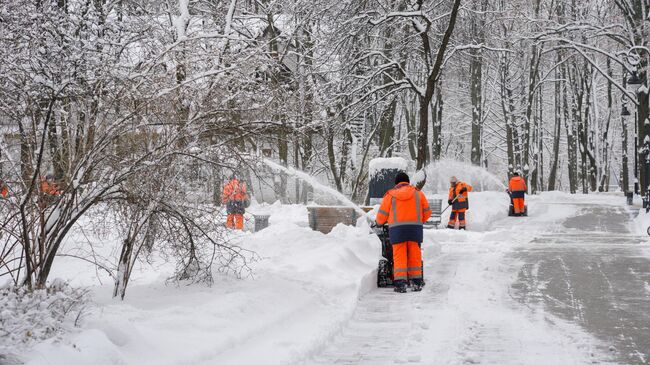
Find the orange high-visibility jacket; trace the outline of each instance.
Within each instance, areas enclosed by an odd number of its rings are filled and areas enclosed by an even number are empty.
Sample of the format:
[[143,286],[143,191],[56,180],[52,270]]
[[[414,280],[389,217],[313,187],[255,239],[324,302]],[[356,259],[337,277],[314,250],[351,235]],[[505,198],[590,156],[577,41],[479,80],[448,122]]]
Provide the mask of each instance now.
[[57,187],[55,183],[51,182],[44,178],[43,177],[40,181],[40,192],[45,194],[52,195],[60,195],[60,192]]
[[1,187],[0,195],[4,198],[6,198],[8,196],[9,190],[7,185],[2,184],[2,189]]
[[227,182],[223,189],[222,196],[222,203],[227,203],[233,201],[243,201],[247,199],[247,194],[246,187],[245,183],[240,182],[238,179],[232,179]]
[[527,190],[527,187],[524,179],[520,176],[514,176],[510,179],[509,184],[509,190],[512,198],[524,198],[524,196]]
[[391,243],[397,243],[409,241],[422,242],[423,238],[423,223],[427,221],[431,214],[427,199],[423,193],[408,183],[404,182],[397,185],[385,194],[375,220],[379,224],[388,224]]
[[[450,188],[449,191],[448,199],[453,201],[452,206],[452,210],[469,209],[468,197],[468,193],[473,190],[473,187],[459,180],[455,185],[455,186]],[[461,192],[464,188],[466,191],[462,193]],[[454,201],[455,197],[457,199]]]

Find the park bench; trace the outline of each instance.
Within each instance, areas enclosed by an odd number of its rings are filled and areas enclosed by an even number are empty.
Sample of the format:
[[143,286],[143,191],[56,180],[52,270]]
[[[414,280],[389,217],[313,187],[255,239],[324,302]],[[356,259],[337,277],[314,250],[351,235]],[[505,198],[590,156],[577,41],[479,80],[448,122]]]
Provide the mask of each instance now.
[[429,199],[428,201],[431,211],[431,215],[429,219],[424,224],[424,228],[431,228],[435,227],[437,229],[441,223],[442,200],[438,199]]
[[308,211],[309,225],[311,229],[327,234],[338,224],[341,223],[346,225],[355,226],[359,215],[354,208],[338,206],[307,206]]

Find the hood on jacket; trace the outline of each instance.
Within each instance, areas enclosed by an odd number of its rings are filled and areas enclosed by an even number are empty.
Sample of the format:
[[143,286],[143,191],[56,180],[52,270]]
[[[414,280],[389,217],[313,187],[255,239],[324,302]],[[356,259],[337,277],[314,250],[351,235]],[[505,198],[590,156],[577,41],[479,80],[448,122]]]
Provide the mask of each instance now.
[[416,192],[415,186],[408,184],[397,184],[399,185],[389,191],[389,194],[396,199],[401,201],[406,200],[413,198],[413,197]]

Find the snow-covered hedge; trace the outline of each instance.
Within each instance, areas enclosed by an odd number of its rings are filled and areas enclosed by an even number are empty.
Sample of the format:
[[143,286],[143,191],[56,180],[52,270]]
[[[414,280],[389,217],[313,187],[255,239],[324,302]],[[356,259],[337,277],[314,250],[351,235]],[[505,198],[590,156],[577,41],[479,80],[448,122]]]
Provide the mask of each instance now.
[[56,280],[48,289],[29,291],[24,288],[8,287],[0,288],[0,353],[10,352],[33,341],[41,341],[59,335],[69,328],[79,323],[87,304],[88,296],[86,290],[73,288],[61,280]]

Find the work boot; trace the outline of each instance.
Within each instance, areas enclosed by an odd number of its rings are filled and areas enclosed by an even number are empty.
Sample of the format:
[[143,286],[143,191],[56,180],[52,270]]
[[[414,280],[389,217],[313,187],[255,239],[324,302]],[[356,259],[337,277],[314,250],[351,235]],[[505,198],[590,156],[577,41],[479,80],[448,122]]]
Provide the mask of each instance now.
[[447,228],[450,229],[454,229],[455,227],[451,225],[447,225]]
[[424,281],[420,279],[416,279],[411,282],[411,287],[412,291],[417,292],[421,291],[424,285]]
[[466,230],[466,227],[465,226],[461,226],[460,225],[459,230]]
[[396,282],[395,285],[394,291],[400,293],[406,293],[407,291],[407,287],[405,282],[403,282],[399,281],[401,282]]

